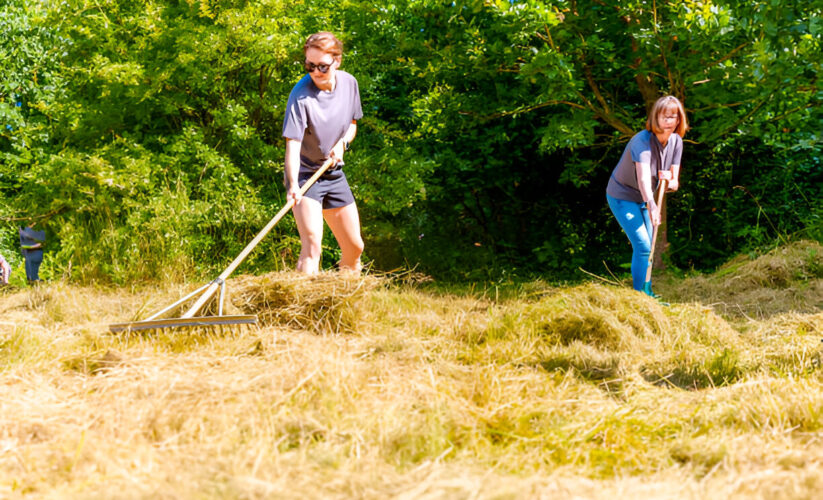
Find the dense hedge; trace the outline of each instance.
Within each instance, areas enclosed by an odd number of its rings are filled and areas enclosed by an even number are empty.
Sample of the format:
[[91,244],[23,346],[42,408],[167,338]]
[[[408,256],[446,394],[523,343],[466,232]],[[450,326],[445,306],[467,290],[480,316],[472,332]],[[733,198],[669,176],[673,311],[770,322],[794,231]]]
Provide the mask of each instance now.
[[[210,271],[227,264],[283,202],[281,122],[286,96],[302,73],[300,48],[306,35],[324,28],[336,32],[346,43],[343,67],[359,79],[365,114],[347,166],[364,222],[368,256],[382,269],[411,264],[434,274],[482,278],[520,272],[571,278],[579,266],[599,270],[628,262],[628,247],[604,201],[604,185],[628,138],[642,126],[647,104],[667,92],[684,99],[692,123],[683,160],[683,189],[668,200],[670,261],[681,267],[709,268],[739,250],[797,236],[822,239],[820,122],[821,7],[784,1],[659,2],[628,0],[616,6],[597,1],[556,2],[407,0],[323,2],[212,0],[67,0],[59,3],[12,0],[0,7],[0,222],[0,252],[13,253],[17,225],[35,219],[49,232],[47,275],[121,282]],[[298,242],[293,222],[287,219],[250,259],[247,271],[293,266]],[[332,265],[337,254],[330,239],[324,265]]]

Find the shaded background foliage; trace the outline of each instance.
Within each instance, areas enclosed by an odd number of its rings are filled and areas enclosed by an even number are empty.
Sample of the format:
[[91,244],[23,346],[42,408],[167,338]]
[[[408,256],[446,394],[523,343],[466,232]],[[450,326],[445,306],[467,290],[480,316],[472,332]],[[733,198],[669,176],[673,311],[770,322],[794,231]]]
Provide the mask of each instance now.
[[[686,138],[681,191],[668,200],[669,261],[680,267],[708,268],[743,250],[794,237],[823,238],[821,220],[820,108],[821,4],[784,1],[480,1],[446,2],[423,0],[318,2],[186,0],[11,1],[0,8],[0,132],[1,250],[7,255],[15,245],[15,225],[34,218],[49,232],[47,275],[120,282],[204,272],[225,266],[283,202],[281,125],[286,97],[301,74],[302,40],[313,31],[332,30],[346,42],[343,67],[359,79],[365,112],[347,167],[363,219],[368,255],[382,269],[411,264],[438,275],[490,278],[513,272],[572,277],[579,266],[598,271],[628,262],[629,247],[604,202],[605,184],[629,137],[643,126],[647,105],[669,92],[684,100],[693,127]],[[298,243],[293,222],[286,219],[247,264],[247,271],[292,266]],[[327,241],[325,266],[336,261],[335,246]]]

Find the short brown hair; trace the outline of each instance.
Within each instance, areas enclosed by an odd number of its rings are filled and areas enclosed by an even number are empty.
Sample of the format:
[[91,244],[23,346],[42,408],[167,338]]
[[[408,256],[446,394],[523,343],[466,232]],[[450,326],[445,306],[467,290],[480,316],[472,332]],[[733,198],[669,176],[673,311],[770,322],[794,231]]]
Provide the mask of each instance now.
[[662,132],[658,119],[659,114],[664,110],[675,109],[677,110],[679,120],[675,131],[679,136],[684,137],[687,130],[689,129],[685,111],[683,105],[676,97],[670,95],[659,98],[652,107],[649,113],[646,124],[646,129],[654,133],[658,133]]
[[341,56],[343,51],[343,43],[330,32],[319,32],[309,36],[306,41],[303,48],[304,54],[310,48],[318,49],[331,55],[336,58]]

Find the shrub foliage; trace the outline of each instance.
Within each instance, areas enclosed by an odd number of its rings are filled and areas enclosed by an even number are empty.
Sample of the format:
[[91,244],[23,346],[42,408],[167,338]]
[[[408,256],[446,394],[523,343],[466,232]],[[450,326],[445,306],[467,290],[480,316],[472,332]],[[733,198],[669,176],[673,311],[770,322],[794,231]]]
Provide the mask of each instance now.
[[[647,106],[663,93],[684,99],[693,128],[687,136],[681,192],[669,198],[670,259],[680,266],[711,267],[739,249],[799,235],[821,239],[820,89],[817,78],[821,62],[821,6],[794,2],[696,1],[508,1],[354,0],[335,2],[212,0],[68,0],[61,2],[9,1],[0,8],[0,185],[1,249],[13,248],[15,225],[37,219],[50,233],[48,273],[84,280],[158,278],[221,268],[283,202],[281,125],[286,97],[301,74],[302,40],[313,31],[332,30],[347,44],[342,66],[360,80],[365,113],[348,167],[366,229],[367,253],[381,268],[416,262],[431,272],[477,277],[514,269],[568,275],[579,266],[596,266],[608,254],[613,266],[627,259],[627,247],[602,198],[606,181],[628,138],[643,125]],[[250,269],[266,270],[291,265],[297,243],[293,221],[287,220],[250,260]],[[329,266],[337,259],[331,244],[324,259]]]

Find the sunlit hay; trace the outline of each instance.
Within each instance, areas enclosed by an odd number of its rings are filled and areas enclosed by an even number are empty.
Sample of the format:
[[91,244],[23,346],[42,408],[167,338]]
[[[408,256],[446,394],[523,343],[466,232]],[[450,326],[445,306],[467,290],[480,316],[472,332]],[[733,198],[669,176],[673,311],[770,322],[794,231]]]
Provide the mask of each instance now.
[[331,272],[310,276],[295,272],[274,272],[259,276],[243,276],[233,280],[228,284],[231,303],[245,314],[256,314],[262,325],[283,325],[318,332],[334,333],[355,331],[358,321],[358,308],[369,293],[383,285],[384,280],[373,276]]
[[490,305],[488,301],[471,297],[435,294],[408,287],[394,287],[389,289],[377,290],[370,294],[370,305],[363,310],[363,331],[373,334],[379,334],[387,328],[399,329],[405,334],[418,334],[423,337],[439,337],[444,336],[469,343],[480,343]]
[[433,362],[440,359],[467,364],[485,358],[477,348],[485,343],[487,325],[492,316],[493,305],[487,300],[478,297],[438,293],[405,286],[392,286],[373,291],[358,309],[358,331],[364,338],[364,356],[389,356],[407,361],[426,359]]
[[28,318],[36,317],[41,320],[46,325],[62,320],[62,304],[55,302],[55,297],[60,298],[61,294],[55,290],[55,286],[50,286],[45,284],[32,287],[21,292],[25,299],[24,309],[28,312]]
[[134,294],[125,293],[121,290],[111,292],[102,290],[96,287],[82,287],[60,282],[55,282],[19,290],[0,301],[0,332],[5,325],[30,327],[35,324],[47,329],[58,328],[74,333],[90,330],[103,330],[110,321],[132,312],[136,308],[140,297]]
[[[748,468],[731,471],[735,476],[734,482],[725,484],[721,478],[714,478],[705,488],[712,493],[708,498],[751,500],[783,500],[816,499],[823,490],[823,473],[817,461],[807,460],[800,466],[792,466],[791,462],[784,462],[776,461],[765,466]],[[712,489],[711,483],[715,485],[717,489]]]
[[752,363],[741,350],[744,343],[739,334],[724,320],[710,310],[697,305],[687,304],[665,307],[648,297],[630,290],[594,284],[556,290],[558,291],[533,303],[509,303],[491,324],[488,335],[493,341],[486,353],[501,361],[528,360],[548,370],[572,370],[585,380],[595,383],[611,392],[621,389],[627,381],[645,380],[668,387],[699,388],[730,384],[752,369]]
[[65,347],[65,342],[61,342],[61,346],[56,345],[52,334],[38,325],[16,326],[0,330],[0,372],[11,370],[22,365],[36,365],[56,355],[59,351],[59,347]]
[[689,465],[695,468],[698,474],[703,475],[722,464],[722,463],[729,455],[726,443],[722,441],[718,442],[715,437],[709,438],[705,436],[689,437],[690,438],[676,441],[673,443],[669,452],[673,460],[678,463],[685,465]]
[[510,303],[489,327],[488,337],[501,340],[520,337],[538,338],[541,343],[552,346],[568,346],[578,342],[603,351],[613,351],[639,354],[645,349],[644,344],[654,344],[671,325],[659,304],[647,297],[634,291],[594,284],[588,284],[570,288],[559,289],[553,294],[542,298],[532,303]]
[[84,334],[100,326],[93,316],[93,308],[100,302],[105,302],[108,297],[98,297],[93,290],[72,287],[62,283],[40,285],[34,288],[21,290],[6,298],[0,305],[0,369],[18,369],[51,362],[78,348]]
[[660,290],[669,299],[679,301],[695,301],[712,306],[717,312],[733,317],[751,317],[759,319],[786,312],[815,312],[823,303],[823,245],[812,241],[800,241],[777,249],[751,261],[745,256],[739,256],[723,266],[713,274],[688,278],[675,284],[666,283]]
[[760,322],[751,322],[747,325],[746,336],[750,341],[749,355],[758,365],[770,373],[785,376],[809,374],[821,370],[823,361],[823,313],[809,314],[788,313]]
[[25,291],[27,300],[26,309],[34,316],[38,318],[39,323],[47,327],[63,323],[78,323],[89,320],[88,309],[89,301],[87,296],[94,295],[96,300],[100,300],[99,293],[87,293],[84,289],[76,287],[70,287],[62,282],[47,284],[39,284]]
[[751,371],[751,367],[735,348],[728,348],[717,352],[701,349],[696,353],[688,355],[673,357],[667,360],[652,362],[642,367],[642,375],[648,382],[666,387],[694,390],[724,386],[732,384],[740,380],[747,372]]
[[[188,284],[184,283],[176,283],[162,287],[154,286],[147,286],[136,290],[132,289],[131,294],[125,296],[121,295],[118,310],[113,316],[116,323],[138,322],[145,320],[198,289],[203,283]],[[203,290],[176,307],[162,314],[158,319],[182,317],[197,300],[202,296]],[[193,315],[198,316],[217,316],[220,293],[218,289],[204,306]],[[224,300],[223,315],[239,314],[239,310],[231,305],[228,301]]]
[[743,266],[740,274],[763,287],[775,288],[789,286],[792,282],[823,278],[823,245],[814,241],[799,241],[779,248]]
[[[464,366],[447,363],[432,363],[421,359],[421,364],[404,369],[387,371],[382,377],[382,392],[365,399],[379,404],[374,408],[360,408],[361,412],[375,416],[363,425],[380,433],[381,454],[390,462],[399,465],[424,463],[435,458],[483,463],[496,469],[518,474],[536,468],[567,463],[586,464],[590,459],[583,453],[566,453],[570,437],[582,432],[605,412],[610,413],[616,407],[595,389],[566,376],[553,374],[547,378],[545,372],[529,367],[512,368],[506,365],[481,365]],[[579,426],[571,422],[570,415],[587,422],[587,426]],[[582,448],[597,448],[597,444],[580,442]]]
[[738,380],[754,368],[752,361],[745,354],[746,340],[722,318],[711,310],[695,304],[683,304],[664,308],[671,322],[669,328],[662,332],[661,341],[656,350],[650,350],[641,358],[637,358],[640,372],[647,381],[666,387],[677,387],[685,389],[699,389],[727,385]]
[[654,334],[668,321],[653,308],[660,307],[653,303],[647,303],[641,295],[625,290],[590,284],[572,288],[556,289],[554,293],[531,302],[511,301],[505,305],[489,324],[485,354],[496,362],[533,364],[549,371],[573,372],[584,380],[600,384],[609,391],[617,390],[629,373],[632,364],[624,352],[635,351],[640,339]]
[[61,325],[74,329],[100,323],[100,316],[110,311],[113,305],[123,300],[115,294],[102,294],[99,290],[89,287],[83,287],[69,286],[63,283],[57,283],[48,286],[48,291],[50,298],[45,304],[40,316],[40,322],[49,327]]
[[717,426],[731,430],[746,432],[756,431],[763,434],[774,433],[778,435],[798,433],[801,438],[803,433],[823,431],[823,383],[818,379],[812,377],[798,378],[771,378],[761,377],[713,391],[704,395],[694,406],[695,411],[692,417],[696,425]]
[[[356,303],[358,335],[319,335],[295,329],[283,336],[275,326],[203,333],[178,330],[110,334],[98,326],[145,302],[162,306],[178,289],[97,291],[68,285],[51,302],[78,300],[84,313],[69,312],[61,322],[39,320],[48,308],[28,309],[25,292],[0,299],[0,320],[15,324],[0,330],[0,365],[0,497],[105,498],[571,498],[816,498],[823,483],[819,438],[823,425],[822,375],[800,369],[812,363],[813,342],[820,332],[820,315],[785,315],[747,323],[740,335],[713,311],[698,304],[677,304],[667,308],[629,290],[593,285],[554,289],[499,302],[458,293],[431,293],[403,287],[377,287]],[[613,335],[603,342],[594,328],[579,336],[562,329],[576,315],[599,322]],[[9,364],[3,356],[24,358]]]
[[[703,422],[702,414],[697,421],[716,428],[710,433],[696,436],[684,436],[673,441],[670,450],[671,457],[677,463],[690,468],[695,477],[708,486],[711,493],[702,498],[731,498],[771,500],[778,499],[816,498],[823,485],[823,471],[817,458],[821,455],[821,444],[812,436],[805,440],[800,432],[793,443],[792,432],[784,433],[776,429],[762,428],[744,435],[729,427],[720,427],[712,422]],[[726,483],[718,492],[719,481],[711,481],[728,474],[739,477],[734,485]],[[797,442],[804,443],[797,447]]]
[[537,298],[557,291],[559,287],[548,283],[542,279],[537,279],[518,285],[519,290],[524,296]]
[[651,339],[672,326],[659,305],[648,297],[634,291],[595,284],[587,284],[581,286],[565,289],[542,299],[527,308],[523,314],[531,320],[536,333],[544,335],[551,341],[563,345],[578,341],[606,349],[625,351],[635,347],[641,339]]
[[689,350],[697,344],[716,351],[731,346],[738,345],[741,341],[741,337],[738,331],[721,316],[712,310],[701,305],[693,304],[676,304],[664,309],[671,322],[672,327],[664,332],[668,339],[667,346],[671,348]]
[[15,332],[17,329],[31,324],[31,313],[27,307],[27,298],[24,293],[18,292],[19,293],[10,294],[4,297],[0,301],[0,339]]
[[626,383],[630,382],[635,376],[629,364],[624,362],[619,352],[603,351],[578,341],[567,346],[547,345],[541,345],[535,351],[536,362],[540,367],[549,372],[559,371],[565,373],[571,373],[585,381],[595,383],[600,388],[611,394],[618,395],[624,388]]
[[231,355],[258,355],[266,348],[261,339],[272,332],[264,335],[259,325],[239,324],[229,324],[227,325],[212,325],[182,326],[125,331],[105,335],[102,341],[94,342],[83,357],[96,357],[108,349],[130,349],[150,346],[157,353],[192,353],[200,351]]

